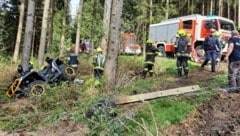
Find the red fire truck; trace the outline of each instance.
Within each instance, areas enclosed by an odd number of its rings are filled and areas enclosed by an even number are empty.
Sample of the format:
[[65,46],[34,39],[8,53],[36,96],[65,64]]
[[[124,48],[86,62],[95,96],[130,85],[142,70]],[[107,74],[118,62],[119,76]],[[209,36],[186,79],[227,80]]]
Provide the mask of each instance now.
[[[192,15],[184,16],[170,19],[160,22],[162,23],[155,24],[151,24],[149,30],[149,38],[154,41],[154,44],[159,48],[161,57],[162,56],[174,56],[174,45],[173,45],[175,40],[177,31],[180,29],[184,29],[186,33],[187,34],[191,36],[190,41],[192,46],[192,50],[191,54],[190,54],[193,60],[197,62],[201,62],[204,57],[205,53],[202,47],[203,42],[206,36],[210,35],[210,29],[213,28],[215,29],[221,33],[221,38],[226,41],[228,40],[231,35],[231,31],[236,30],[236,28],[233,22],[233,21],[223,17],[210,15],[212,16],[203,16],[198,14],[194,14]],[[226,48],[223,48],[223,54],[226,50]]]
[[126,54],[139,55],[142,53],[141,46],[137,43],[135,34],[133,33],[122,33],[121,36],[121,46],[120,51],[122,54]]

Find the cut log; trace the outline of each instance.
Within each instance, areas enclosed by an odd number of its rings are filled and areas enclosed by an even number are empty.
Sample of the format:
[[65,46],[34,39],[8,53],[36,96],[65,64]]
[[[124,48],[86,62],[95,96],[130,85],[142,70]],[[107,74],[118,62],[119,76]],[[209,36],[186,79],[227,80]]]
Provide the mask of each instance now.
[[154,92],[147,93],[135,95],[129,96],[124,96],[118,97],[112,100],[115,104],[123,104],[135,102],[143,101],[157,98],[162,97],[177,95],[183,94],[187,93],[200,91],[200,87],[197,85],[192,85],[194,86],[189,86],[177,88],[173,89],[165,90]]

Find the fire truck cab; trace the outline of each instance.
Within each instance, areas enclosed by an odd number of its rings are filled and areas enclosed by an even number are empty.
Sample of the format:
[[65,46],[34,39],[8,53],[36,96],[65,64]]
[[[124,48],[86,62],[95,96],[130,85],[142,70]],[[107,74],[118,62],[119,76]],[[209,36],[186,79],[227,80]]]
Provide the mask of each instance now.
[[[213,28],[220,32],[222,40],[227,41],[231,35],[231,31],[236,30],[236,28],[233,22],[233,21],[223,17],[210,15],[211,16],[203,16],[198,14],[194,14],[192,15],[184,16],[170,19],[160,22],[162,23],[155,24],[151,24],[149,30],[149,38],[153,40],[155,45],[159,48],[161,57],[162,56],[166,56],[170,57],[174,56],[174,43],[176,39],[176,35],[178,30],[180,29],[184,29],[186,33],[186,34],[190,35],[190,40],[192,48],[191,57],[194,61],[198,62],[202,61],[205,55],[205,53],[202,45],[205,38],[206,37],[210,34],[210,29]],[[226,52],[226,49],[222,49],[223,53]]]

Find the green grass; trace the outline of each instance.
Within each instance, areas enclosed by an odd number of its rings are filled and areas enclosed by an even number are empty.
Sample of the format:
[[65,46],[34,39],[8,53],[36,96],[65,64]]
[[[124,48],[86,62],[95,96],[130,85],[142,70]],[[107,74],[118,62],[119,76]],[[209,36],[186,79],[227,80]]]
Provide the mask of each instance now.
[[[0,107],[0,129],[7,131],[10,131],[16,129],[25,129],[31,131],[35,131],[39,127],[57,124],[64,120],[70,120],[79,123],[87,123],[92,124],[86,118],[84,114],[86,110],[92,106],[92,104],[101,98],[105,98],[107,99],[113,95],[115,96],[120,95],[127,95],[143,93],[159,90],[159,88],[163,88],[172,84],[176,84],[175,74],[176,74],[176,59],[170,59],[157,57],[156,62],[154,67],[155,73],[161,73],[151,78],[144,79],[140,78],[130,79],[128,78],[124,81],[127,83],[120,86],[120,87],[107,93],[103,88],[94,88],[93,85],[92,75],[89,75],[91,67],[91,61],[88,55],[82,55],[81,57],[80,64],[88,71],[82,75],[79,75],[80,78],[84,76],[85,82],[83,85],[79,86],[73,85],[69,85],[66,83],[59,84],[53,87],[48,87],[45,95],[41,97],[31,98],[28,99],[29,104],[22,111],[16,112],[9,110],[2,110]],[[145,123],[148,129],[152,134],[156,134],[155,129],[155,125],[153,119],[154,115],[159,131],[163,128],[165,128],[177,123],[184,119],[201,104],[209,100],[213,94],[213,92],[195,95],[194,96],[161,98],[149,102],[149,104],[143,104],[132,112],[134,112],[133,120],[134,120],[141,124]],[[145,133],[134,121],[121,117],[120,117],[116,120],[109,121],[107,120],[101,120],[100,125],[90,125],[92,133],[97,135],[106,131],[108,136],[116,134],[123,135],[131,135],[133,136]],[[144,65],[143,56],[120,56],[119,61],[119,68],[124,71],[142,71]],[[210,85],[208,89],[212,90],[217,87],[227,85],[226,78],[227,80],[226,73],[222,73],[222,74],[214,76],[207,82],[204,81],[196,83],[202,86]],[[191,73],[198,69],[199,64],[189,61],[189,67]],[[0,99],[6,103],[12,102],[5,96],[4,92],[0,92]],[[0,60],[0,68],[4,69],[8,68]],[[16,64],[11,66],[12,71],[16,70]],[[4,71],[0,71],[0,75],[7,76]],[[120,108],[119,114],[126,112]],[[4,88],[8,82],[3,81]],[[153,112],[153,117],[152,114],[150,108]]]

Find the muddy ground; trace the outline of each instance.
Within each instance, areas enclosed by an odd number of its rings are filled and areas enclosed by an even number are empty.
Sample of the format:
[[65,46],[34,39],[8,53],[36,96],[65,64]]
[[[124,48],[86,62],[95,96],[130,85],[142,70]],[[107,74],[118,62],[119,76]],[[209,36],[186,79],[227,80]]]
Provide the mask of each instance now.
[[180,123],[174,126],[173,126],[165,132],[165,135],[169,135],[192,136],[201,136],[199,135],[206,136],[239,136],[240,134],[240,93],[230,93],[232,94],[220,92],[222,93],[220,93],[216,94],[212,99],[203,105],[198,108],[195,113],[192,113],[188,118],[184,120]]
[[[177,124],[172,126],[163,133],[164,135],[169,136],[201,136],[199,135],[206,136],[236,136],[240,135],[240,93],[231,93],[231,94],[219,91],[211,100],[201,106],[192,113],[184,120]],[[54,125],[47,128],[42,128],[34,133],[30,133],[19,130],[14,131],[16,132],[8,132],[8,133],[0,131],[0,136],[36,136],[34,135],[41,136],[47,135],[50,136],[61,136],[65,135],[72,136],[77,136],[86,135],[89,131],[86,125],[82,125],[69,121],[65,121],[58,124]],[[179,79],[173,84],[167,84],[166,86],[162,86],[155,89],[159,90],[173,88],[183,86],[192,85],[196,84],[196,81],[205,81],[207,85],[208,80],[211,80],[211,77],[220,73],[224,71],[220,70],[219,69],[218,73],[213,73],[208,70],[206,70],[202,72],[195,72],[190,74],[188,79]],[[141,105],[137,104],[133,104],[134,109]],[[20,105],[24,105],[20,100]],[[130,103],[129,107],[132,105]]]
[[[164,132],[164,135],[170,136],[174,135],[181,136],[239,136],[240,134],[240,93],[227,93],[220,90],[217,92],[211,100],[201,106],[194,112],[188,116],[188,118],[173,126]],[[190,80],[181,80],[179,84],[191,84],[197,81],[197,80],[201,80],[207,83],[208,80],[211,80],[211,75],[215,75],[223,72],[226,70],[226,66],[222,66],[217,73],[212,73],[208,70],[203,71],[203,73],[196,72],[190,75]],[[198,79],[194,78],[198,76]]]

